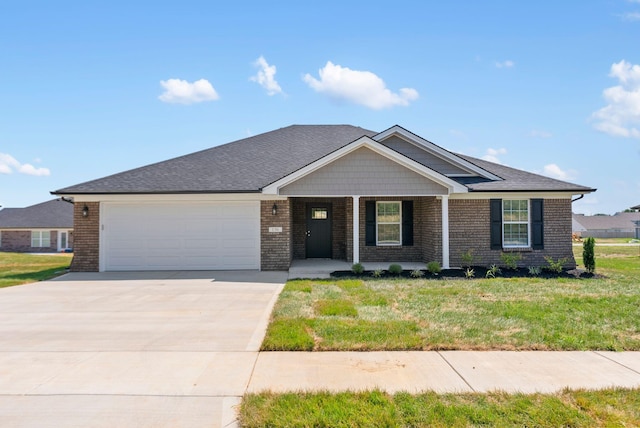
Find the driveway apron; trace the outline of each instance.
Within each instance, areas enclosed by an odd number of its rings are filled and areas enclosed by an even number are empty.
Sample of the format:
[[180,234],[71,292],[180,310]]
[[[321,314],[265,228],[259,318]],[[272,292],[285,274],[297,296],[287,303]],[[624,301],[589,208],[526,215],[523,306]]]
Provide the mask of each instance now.
[[172,427],[230,426],[234,424],[235,414],[234,408],[247,388],[272,307],[287,278],[284,272],[138,272],[134,273],[72,273],[51,281],[0,289],[0,426],[111,427],[115,426]]

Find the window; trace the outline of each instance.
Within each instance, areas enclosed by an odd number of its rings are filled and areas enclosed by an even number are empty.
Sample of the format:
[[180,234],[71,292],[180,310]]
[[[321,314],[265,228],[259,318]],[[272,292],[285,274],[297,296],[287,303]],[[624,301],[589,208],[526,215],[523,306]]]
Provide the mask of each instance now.
[[413,215],[413,200],[405,200],[401,202],[390,202],[369,200],[365,202],[365,246],[413,246],[414,242]]
[[31,247],[50,247],[50,231],[32,231],[31,236]]
[[529,247],[529,200],[503,200],[503,212],[502,221],[503,233],[503,247]]
[[328,209],[326,208],[311,208],[311,218],[315,220],[324,220],[328,218]]
[[376,207],[376,221],[377,245],[401,245],[401,229],[402,219],[400,202],[377,202]]

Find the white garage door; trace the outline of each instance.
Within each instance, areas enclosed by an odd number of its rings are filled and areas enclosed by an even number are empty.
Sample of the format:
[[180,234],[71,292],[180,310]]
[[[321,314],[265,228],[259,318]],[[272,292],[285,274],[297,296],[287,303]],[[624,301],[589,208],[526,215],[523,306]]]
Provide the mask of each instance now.
[[152,203],[136,204],[103,203],[102,241],[103,259],[103,269],[109,271],[136,270],[226,270],[259,269],[260,258],[259,235],[259,202],[175,203]]

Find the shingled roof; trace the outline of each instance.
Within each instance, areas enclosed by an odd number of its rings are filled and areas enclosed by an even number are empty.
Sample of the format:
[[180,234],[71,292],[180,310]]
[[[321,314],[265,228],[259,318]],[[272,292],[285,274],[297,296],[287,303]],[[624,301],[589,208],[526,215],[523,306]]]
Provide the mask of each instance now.
[[73,204],[57,199],[56,199],[23,208],[5,208],[0,211],[0,229],[28,228],[28,229],[51,228],[64,228],[69,229],[73,228]]
[[[364,128],[348,125],[293,125],[176,158],[61,189],[51,193],[62,195],[89,194],[227,193],[241,193],[260,192],[262,188],[286,176],[364,136],[373,137],[378,133]],[[546,177],[467,156],[453,154],[503,179],[493,180],[473,178],[455,178],[474,192],[537,191],[556,191],[580,193],[589,193],[594,189]]]
[[258,192],[265,186],[332,152],[364,135],[373,136],[376,132],[349,125],[294,125],[183,156],[58,190],[53,194],[185,193],[227,193]]

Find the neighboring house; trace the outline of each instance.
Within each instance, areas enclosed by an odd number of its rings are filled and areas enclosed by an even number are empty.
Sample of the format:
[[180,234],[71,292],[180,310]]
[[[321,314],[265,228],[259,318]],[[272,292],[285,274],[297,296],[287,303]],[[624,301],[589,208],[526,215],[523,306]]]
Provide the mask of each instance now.
[[0,211],[0,251],[11,252],[50,252],[69,251],[73,246],[73,204],[59,199],[49,201],[23,208],[5,208]]
[[479,265],[499,264],[502,251],[522,254],[521,266],[545,265],[544,257],[568,258],[567,267],[575,266],[572,250],[572,197],[596,190],[463,155],[454,154],[396,125],[380,133],[348,125],[294,125],[162,162],[57,190],[53,194],[75,199],[75,240],[73,271],[258,269],[287,270],[294,259],[327,258],[358,262],[440,262],[444,268],[462,266],[461,254],[472,249]]
[[640,212],[619,212],[612,216],[608,215],[602,215],[586,216],[582,214],[573,214],[574,221],[581,225],[585,230],[579,232],[581,237],[608,238],[640,238]]
[[640,211],[640,205],[636,205],[638,206],[634,206],[630,208],[630,209],[638,211]]

